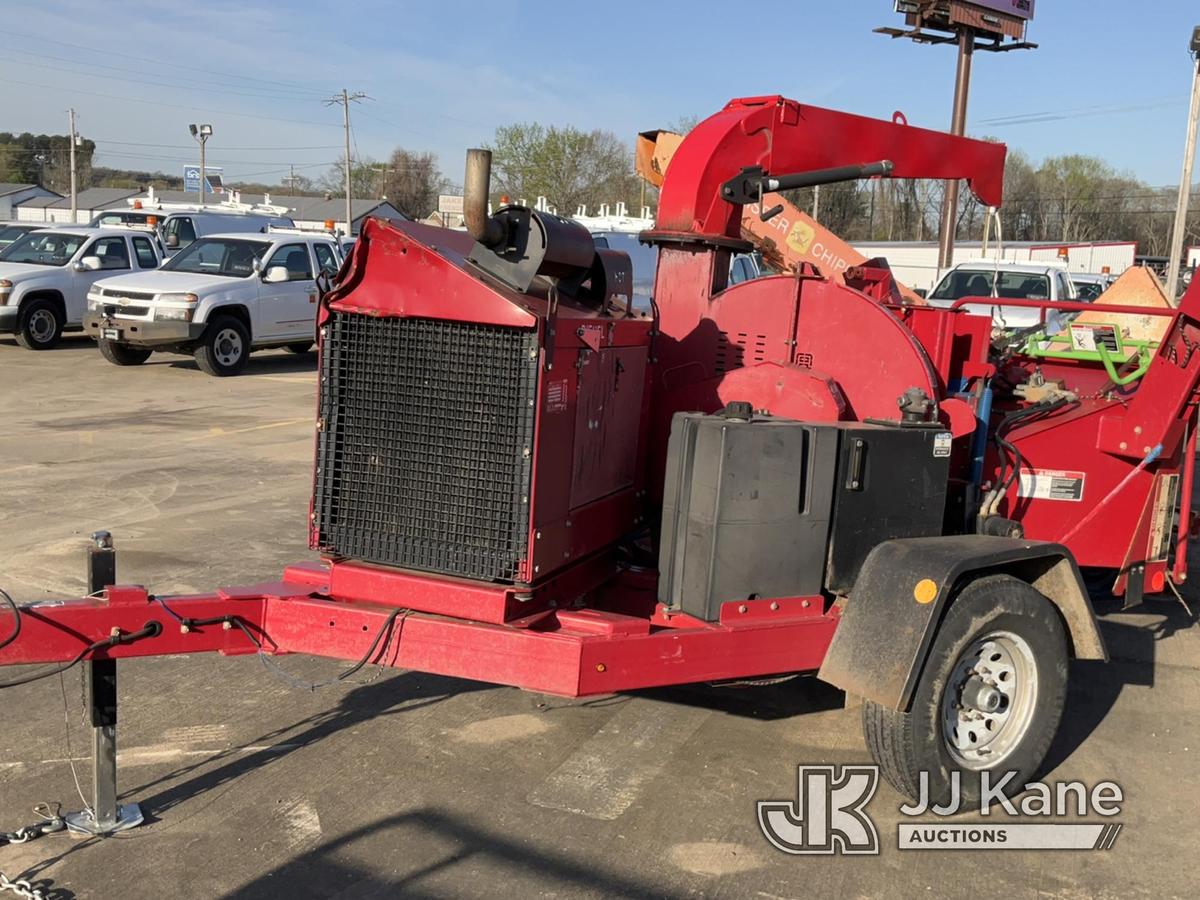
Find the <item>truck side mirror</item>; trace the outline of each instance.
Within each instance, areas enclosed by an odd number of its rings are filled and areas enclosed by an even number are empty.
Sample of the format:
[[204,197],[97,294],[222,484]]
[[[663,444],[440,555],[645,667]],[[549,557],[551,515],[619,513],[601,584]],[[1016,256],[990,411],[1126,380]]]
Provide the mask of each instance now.
[[89,256],[81,258],[75,266],[75,270],[79,272],[98,271],[102,268],[101,260],[95,256]]
[[166,238],[166,246],[171,249],[177,249],[179,246],[179,239],[177,234],[169,234]]
[[280,283],[289,281],[289,274],[286,267],[277,265],[267,268],[263,276],[262,280],[267,283]]

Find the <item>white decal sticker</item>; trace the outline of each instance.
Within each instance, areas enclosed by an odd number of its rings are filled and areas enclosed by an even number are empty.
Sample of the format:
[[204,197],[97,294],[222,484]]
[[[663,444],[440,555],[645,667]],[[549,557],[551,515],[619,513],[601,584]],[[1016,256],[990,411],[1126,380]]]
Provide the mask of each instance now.
[[1047,470],[1027,470],[1021,472],[1018,497],[1046,500],[1082,502],[1085,482],[1085,473],[1077,471]]

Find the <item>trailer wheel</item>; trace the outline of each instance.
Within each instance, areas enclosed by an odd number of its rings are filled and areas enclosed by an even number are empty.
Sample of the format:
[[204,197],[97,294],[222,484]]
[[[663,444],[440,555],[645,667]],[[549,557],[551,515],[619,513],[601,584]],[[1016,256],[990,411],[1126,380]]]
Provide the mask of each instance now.
[[220,316],[210,323],[203,337],[195,348],[194,357],[201,370],[212,376],[229,376],[239,374],[245,367],[250,351],[250,336],[244,324],[237,318],[230,316]]
[[117,366],[134,366],[143,364],[152,354],[152,350],[121,344],[109,340],[101,339],[98,342],[100,352],[104,359]]
[[51,299],[35,299],[22,304],[19,314],[19,322],[15,337],[19,345],[28,350],[47,350],[57,345],[61,337],[64,325],[58,306]]
[[1005,574],[977,578],[961,590],[948,609],[936,635],[908,711],[890,709],[867,700],[863,706],[863,725],[867,746],[887,780],[899,791],[913,798],[921,796],[921,774],[927,773],[929,799],[944,804],[951,796],[952,772],[958,773],[963,801],[978,801],[983,773],[987,772],[994,788],[1007,773],[1014,772],[1003,792],[1014,796],[1036,776],[1057,730],[1065,703],[1069,649],[1063,624],[1052,603],[1026,583]]

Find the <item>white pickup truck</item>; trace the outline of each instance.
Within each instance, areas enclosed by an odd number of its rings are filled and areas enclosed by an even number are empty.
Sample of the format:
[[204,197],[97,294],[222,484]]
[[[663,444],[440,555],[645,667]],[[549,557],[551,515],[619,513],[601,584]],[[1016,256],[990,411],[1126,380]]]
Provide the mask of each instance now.
[[64,330],[77,332],[82,326],[89,292],[95,282],[119,272],[157,269],[161,261],[161,246],[155,235],[126,228],[58,227],[29,232],[0,251],[0,333],[13,333],[21,346],[34,350],[48,350],[58,343]]
[[[1078,295],[1070,274],[1064,264],[1058,262],[1018,261],[987,259],[975,259],[959,263],[946,273],[927,299],[931,306],[947,307],[964,298],[989,298],[989,302],[965,304],[970,313],[992,317],[995,329],[1004,331],[1036,327],[1042,324],[1042,312],[1036,307],[1006,305],[1003,300],[1077,301]],[[1051,312],[1045,318],[1052,320],[1062,318],[1058,312]]]
[[283,347],[297,353],[308,351],[314,340],[318,273],[335,274],[343,259],[337,242],[328,234],[291,231],[262,234],[236,233],[199,237],[157,270],[98,281],[89,295],[84,330],[99,342],[101,354],[115,366],[141,365],[155,350],[193,355],[201,369],[210,375],[225,376],[241,373],[252,349]]

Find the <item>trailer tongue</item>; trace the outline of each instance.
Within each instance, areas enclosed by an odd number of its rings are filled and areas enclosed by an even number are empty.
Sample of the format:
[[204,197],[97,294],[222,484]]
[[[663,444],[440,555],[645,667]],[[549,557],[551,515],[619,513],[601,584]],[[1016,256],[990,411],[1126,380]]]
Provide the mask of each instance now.
[[[694,129],[677,151],[663,185],[657,229],[641,237],[660,246],[653,315],[632,310],[629,258],[597,247],[578,224],[517,205],[486,215],[488,156],[473,151],[466,178],[468,235],[407,222],[369,221],[320,309],[319,398],[310,538],[322,561],[288,567],[280,582],[165,598],[106,579],[97,595],[0,611],[0,631],[19,624],[19,634],[0,648],[0,665],[78,663],[112,668],[116,659],[189,652],[314,654],[577,696],[685,683],[813,672],[863,698],[866,743],[898,790],[914,793],[918,771],[929,771],[935,798],[960,776],[969,797],[983,771],[1017,771],[1016,789],[1037,771],[1062,712],[1068,657],[1106,657],[1076,563],[1115,570],[1115,589],[1132,602],[1185,579],[1200,356],[1200,292],[1168,311],[1162,342],[1126,343],[1119,330],[1089,323],[1058,334],[993,335],[990,317],[899,303],[889,272],[862,266],[837,283],[812,270],[728,286],[729,254],[741,251],[741,206],[777,186],[877,175],[968,180],[985,204],[1000,204],[1004,147],[763,97],[734,101]],[[111,752],[112,725],[97,747]]]

